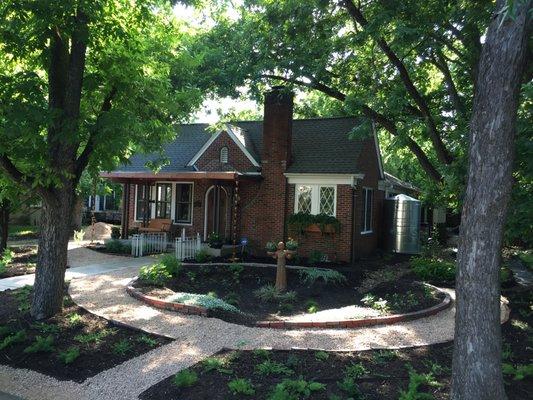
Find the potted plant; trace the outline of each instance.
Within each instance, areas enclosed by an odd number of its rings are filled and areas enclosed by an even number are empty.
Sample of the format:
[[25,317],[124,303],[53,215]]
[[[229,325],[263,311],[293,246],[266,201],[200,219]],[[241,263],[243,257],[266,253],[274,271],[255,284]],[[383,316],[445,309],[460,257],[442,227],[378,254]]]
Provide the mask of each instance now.
[[296,251],[299,245],[297,241],[291,238],[289,238],[285,245],[287,250],[294,251]]
[[208,241],[209,247],[216,249],[221,249],[223,245],[223,241],[218,233],[214,232],[212,232],[208,237]]
[[272,241],[268,241],[270,242],[267,242],[265,247],[268,253],[269,252],[275,252],[277,249],[277,245]]

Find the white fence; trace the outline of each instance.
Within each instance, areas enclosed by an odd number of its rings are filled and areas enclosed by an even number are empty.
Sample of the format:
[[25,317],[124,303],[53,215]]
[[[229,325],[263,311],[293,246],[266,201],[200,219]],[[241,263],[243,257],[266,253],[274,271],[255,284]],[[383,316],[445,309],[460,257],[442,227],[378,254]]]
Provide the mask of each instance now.
[[200,235],[201,234],[197,233],[196,237],[187,237],[181,236],[183,237],[176,238],[175,245],[175,254],[177,259],[181,261],[190,258],[195,258],[196,254],[201,248],[201,242]]
[[132,235],[132,256],[137,257],[142,257],[143,255],[152,254],[162,253],[166,252],[168,242],[167,241],[167,233],[144,233],[142,234],[136,234]]

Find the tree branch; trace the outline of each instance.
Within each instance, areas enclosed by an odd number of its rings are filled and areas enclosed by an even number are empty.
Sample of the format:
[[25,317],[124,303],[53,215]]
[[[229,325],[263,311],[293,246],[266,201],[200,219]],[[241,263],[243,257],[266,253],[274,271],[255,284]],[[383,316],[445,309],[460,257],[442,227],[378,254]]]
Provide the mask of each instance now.
[[[428,129],[429,136],[433,144],[437,157],[442,163],[449,164],[453,161],[453,157],[445,146],[437,129],[436,123],[433,117],[426,101],[418,91],[410,77],[406,67],[382,37],[375,38],[377,43],[389,60],[396,68],[399,73],[403,83],[407,91],[424,115]],[[355,24],[358,24],[364,27],[368,25],[368,22],[360,11],[355,5],[352,0],[339,0],[351,17]]]
[[10,178],[15,182],[29,189],[32,189],[33,180],[29,177],[28,177],[19,170],[8,157],[4,154],[5,155],[0,155],[0,167],[7,175]]
[[432,62],[443,74],[447,90],[453,105],[459,114],[462,114],[464,117],[465,111],[464,103],[458,92],[449,68],[447,63],[440,51],[436,51],[435,53],[431,55]]
[[75,176],[76,182],[78,182],[85,168],[87,167],[90,157],[94,150],[96,144],[97,138],[99,131],[99,123],[101,118],[104,113],[109,112],[112,106],[112,102],[116,95],[117,91],[116,87],[113,86],[110,91],[105,98],[101,106],[99,114],[96,121],[96,125],[94,130],[90,134],[84,149],[76,161],[75,170]]

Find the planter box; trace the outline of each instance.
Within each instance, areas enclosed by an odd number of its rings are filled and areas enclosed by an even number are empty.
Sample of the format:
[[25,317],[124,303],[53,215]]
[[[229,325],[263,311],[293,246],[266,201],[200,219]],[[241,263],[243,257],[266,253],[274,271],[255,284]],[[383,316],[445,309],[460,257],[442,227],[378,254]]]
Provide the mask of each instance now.
[[[206,244],[204,248],[210,256],[214,257],[218,257],[231,255],[233,250],[233,246],[231,245],[223,245],[222,248],[218,249],[212,248],[207,245]],[[238,245],[237,248],[237,253],[240,253],[240,249]]]
[[323,230],[321,230],[319,225],[317,224],[312,224],[305,228],[305,231],[311,233],[315,233],[332,234],[336,233],[335,228],[332,224],[325,225]]

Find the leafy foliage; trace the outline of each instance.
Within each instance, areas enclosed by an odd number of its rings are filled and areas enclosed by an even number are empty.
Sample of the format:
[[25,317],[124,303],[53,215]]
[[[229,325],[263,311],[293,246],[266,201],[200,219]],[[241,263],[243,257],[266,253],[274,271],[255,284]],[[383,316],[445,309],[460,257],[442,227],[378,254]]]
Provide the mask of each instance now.
[[291,375],[295,372],[293,370],[283,364],[267,359],[255,367],[257,373],[263,375]]
[[255,390],[250,380],[251,379],[237,378],[228,382],[228,387],[231,392],[235,395],[245,395],[249,396],[255,394]]
[[137,342],[146,344],[147,345],[150,347],[156,347],[157,345],[157,341],[147,335],[144,334],[136,338]]
[[512,376],[513,380],[523,380],[527,378],[533,377],[533,364],[512,366],[514,365],[505,362],[502,366],[502,370],[505,375]]
[[105,243],[105,247],[107,251],[113,253],[126,254],[130,254],[131,252],[131,245],[124,243],[117,239],[110,239],[112,240],[107,240]]
[[301,212],[292,214],[287,217],[287,225],[292,229],[300,233],[304,233],[306,228],[314,224],[318,225],[321,231],[325,231],[327,226],[332,226],[337,233],[340,232],[340,228],[341,226],[340,222],[336,217],[325,214],[315,214],[317,215],[306,213]]
[[308,398],[315,392],[323,391],[326,389],[326,385],[313,381],[307,381],[301,377],[295,380],[289,379],[285,379],[280,383],[277,384],[268,399],[271,400],[281,400],[304,399]]
[[3,339],[0,343],[0,350],[2,350],[9,347],[14,344],[24,342],[26,339],[26,331],[24,330],[20,330],[16,332],[11,334],[10,334],[3,338]]
[[323,351],[316,351],[315,354],[315,358],[320,361],[324,361],[328,360],[330,355],[327,352]]
[[48,335],[47,337],[37,336],[36,335],[34,343],[27,347],[22,351],[25,353],[51,352],[55,351],[54,345],[54,339],[53,335]]
[[337,386],[349,396],[355,400],[362,400],[363,396],[354,378],[350,376],[346,376],[339,382],[337,382]]
[[173,382],[177,387],[190,387],[195,385],[198,381],[198,377],[196,373],[196,372],[186,369],[181,371],[180,371],[174,375]]
[[228,362],[219,358],[213,357],[209,357],[201,361],[201,363],[203,368],[206,372],[214,371],[225,374],[230,374],[234,371],[228,368],[227,367]]
[[407,391],[400,391],[399,400],[432,400],[433,396],[427,393],[420,392],[420,386],[440,386],[440,384],[436,381],[431,373],[427,374],[418,374],[415,370],[410,370],[409,375],[409,382]]
[[309,286],[311,286],[320,280],[326,284],[341,284],[346,282],[346,277],[341,273],[337,271],[331,269],[315,268],[305,268],[299,270],[299,276],[303,283]]
[[59,351],[58,357],[63,363],[67,365],[72,363],[80,356],[80,352],[79,347],[75,346],[70,346],[67,350],[60,352]]
[[204,263],[208,262],[211,258],[210,254],[208,253],[206,249],[200,249],[202,250],[197,251],[195,255],[195,261],[199,263]]
[[418,257],[412,259],[410,264],[411,268],[418,278],[426,281],[443,282],[450,282],[455,280],[456,267],[454,263],[442,260]]
[[181,262],[173,255],[171,254],[164,254],[161,258],[159,263],[164,266],[169,274],[175,277],[178,276],[181,270],[182,266]]
[[123,356],[129,352],[133,349],[133,345],[129,339],[122,339],[113,345],[113,353]]
[[202,294],[186,293],[178,292],[165,299],[168,301],[189,305],[195,305],[207,308],[208,309],[218,309],[230,312],[237,313],[241,312],[236,307],[227,303],[221,299],[211,296]]
[[276,302],[276,301],[284,303],[291,303],[295,301],[297,295],[295,291],[280,292],[272,285],[265,285],[254,291],[254,296],[265,302]]
[[161,263],[156,264],[142,267],[139,272],[139,279],[145,283],[156,286],[162,286],[172,278],[171,274],[168,271],[168,267]]

